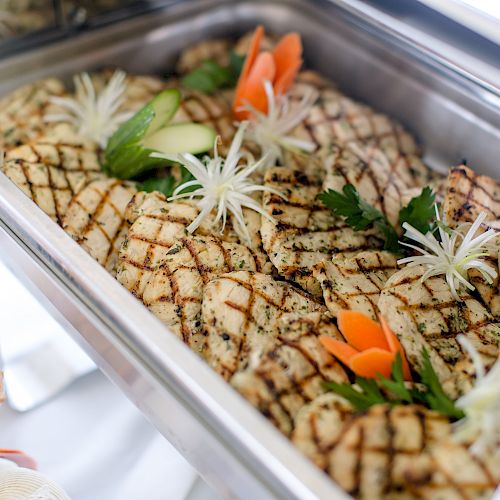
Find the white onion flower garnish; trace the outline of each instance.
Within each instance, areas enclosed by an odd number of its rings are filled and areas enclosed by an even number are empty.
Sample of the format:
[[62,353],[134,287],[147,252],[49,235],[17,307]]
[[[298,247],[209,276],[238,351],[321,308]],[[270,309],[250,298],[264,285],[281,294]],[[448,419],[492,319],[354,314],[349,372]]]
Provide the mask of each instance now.
[[[201,161],[192,154],[186,153],[175,155],[168,155],[156,152],[151,154],[152,157],[161,158],[180,163],[196,178],[177,187],[169,201],[184,198],[201,198],[197,204],[200,209],[200,213],[187,228],[188,232],[193,233],[210,213],[216,209],[216,214],[213,224],[217,225],[222,221],[221,233],[224,231],[228,213],[231,214],[235,231],[242,240],[249,244],[251,240],[250,235],[246,226],[242,209],[246,207],[257,212],[268,219],[273,220],[271,216],[249,195],[256,192],[269,192],[282,196],[278,191],[268,187],[254,184],[249,178],[251,174],[264,165],[267,160],[266,155],[257,162],[253,162],[251,156],[243,153],[240,150],[248,122],[242,122],[235,135],[226,158],[219,157],[217,148],[218,137],[215,142],[213,159],[207,156]],[[200,186],[192,192],[182,193],[187,187]],[[239,164],[243,158],[245,163]]]
[[[460,300],[458,292],[463,286],[469,290],[475,290],[474,286],[468,281],[468,270],[477,269],[488,283],[492,283],[493,279],[497,276],[497,272],[480,258],[489,255],[486,243],[499,235],[494,229],[490,229],[479,235],[475,236],[486,217],[486,212],[481,212],[473,224],[465,223],[452,230],[443,227],[436,205],[436,216],[438,223],[438,228],[441,241],[438,241],[432,232],[422,233],[406,222],[403,225],[406,237],[420,244],[422,247],[400,241],[402,245],[413,249],[422,255],[412,256],[398,260],[399,265],[406,264],[410,266],[423,265],[428,268],[421,278],[422,282],[432,276],[445,275],[448,285],[455,300]],[[469,228],[465,235],[463,234],[468,226]]]
[[130,112],[117,112],[123,101],[123,95],[126,87],[124,82],[126,74],[122,71],[116,70],[105,87],[98,94],[88,73],[83,73],[74,77],[75,91],[75,97],[71,98],[54,96],[50,98],[50,102],[66,109],[68,113],[50,114],[45,116],[45,122],[66,122],[72,124],[81,135],[99,144],[100,148],[105,148],[108,140],[121,124],[130,118],[134,114]]
[[264,85],[268,103],[268,110],[265,114],[247,103],[242,107],[251,113],[250,125],[247,132],[247,138],[255,143],[260,147],[262,155],[268,155],[265,166],[274,166],[278,161],[283,162],[283,150],[311,153],[316,149],[316,143],[287,135],[309,115],[311,109],[318,97],[317,91],[311,88],[297,105],[291,105],[287,95],[281,95],[275,96],[271,82],[266,80]]
[[455,437],[460,441],[472,444],[469,450],[474,454],[479,456],[490,451],[500,453],[498,446],[500,445],[500,359],[497,360],[489,372],[485,376],[485,369],[479,354],[471,342],[463,335],[459,335],[456,340],[466,349],[474,364],[476,375],[476,383],[473,389],[457,400],[455,404],[464,412],[465,417],[456,423],[454,427]]

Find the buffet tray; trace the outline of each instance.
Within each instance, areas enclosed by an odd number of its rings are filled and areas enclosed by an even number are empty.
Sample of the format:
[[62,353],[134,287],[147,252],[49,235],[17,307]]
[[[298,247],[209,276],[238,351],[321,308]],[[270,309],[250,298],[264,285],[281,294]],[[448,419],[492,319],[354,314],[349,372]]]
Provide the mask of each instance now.
[[[348,498],[332,481],[297,451],[280,433],[178,339],[25,196],[6,177],[0,174],[0,256],[31,289],[102,369],[216,490],[227,498],[265,499],[270,498]],[[439,170],[465,159],[479,171],[497,177],[500,146],[500,100],[499,91],[461,68],[443,54],[427,51],[363,8],[358,0],[283,0],[279,1],[197,0],[178,3],[164,10],[135,18],[0,62],[0,95],[29,81],[51,75],[65,77],[79,71],[114,65],[123,67],[129,71],[168,74],[180,49],[196,41],[217,36],[236,36],[260,23],[278,33],[297,29],[303,35],[307,65],[319,69],[338,83],[340,88],[399,119],[415,133],[423,146],[427,163]]]

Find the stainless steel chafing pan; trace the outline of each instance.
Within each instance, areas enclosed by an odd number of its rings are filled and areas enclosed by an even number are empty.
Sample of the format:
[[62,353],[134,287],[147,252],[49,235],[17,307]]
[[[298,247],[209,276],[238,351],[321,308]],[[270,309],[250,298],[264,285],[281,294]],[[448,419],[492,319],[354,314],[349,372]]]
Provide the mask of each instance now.
[[[0,174],[0,254],[31,287],[110,378],[115,381],[160,430],[218,491],[230,498],[345,498],[339,488],[304,458],[283,436],[168,331],[163,325],[114,280],[8,180]],[[465,158],[478,170],[495,176],[500,145],[500,98],[498,90],[464,71],[443,56],[419,48],[378,17],[361,12],[357,0],[317,1],[280,0],[276,2],[202,0],[187,2],[68,40],[0,63],[1,95],[27,81],[50,75],[67,76],[75,72],[110,65],[122,66],[132,72],[167,72],[181,48],[197,40],[222,35],[236,35],[261,22],[275,32],[299,30],[304,38],[308,65],[330,75],[342,89],[403,121],[420,139],[429,165],[442,169]]]

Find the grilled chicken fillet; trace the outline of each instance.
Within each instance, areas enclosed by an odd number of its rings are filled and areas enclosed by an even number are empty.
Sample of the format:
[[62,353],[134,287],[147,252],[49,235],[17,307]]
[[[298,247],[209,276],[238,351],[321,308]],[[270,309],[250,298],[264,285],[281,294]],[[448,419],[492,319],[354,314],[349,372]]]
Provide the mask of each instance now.
[[[132,201],[126,212],[128,219],[133,222],[129,230],[128,235],[119,255],[120,263],[117,274],[117,279],[138,298],[142,298],[144,289],[152,274],[168,255],[171,245],[179,238],[188,236],[187,228],[200,212],[195,201],[185,201],[167,202],[162,195],[154,192],[144,196],[138,194]],[[260,236],[258,230],[260,226],[260,215],[250,210],[245,210],[244,214],[249,232],[254,239],[252,243],[252,249],[258,259],[259,266],[256,270],[268,273],[273,267],[261,249]],[[240,243],[229,218],[223,235],[218,229],[213,227],[213,217],[207,217],[196,231],[195,235],[212,235],[220,238],[224,241]]]
[[245,271],[239,271],[226,274],[209,282],[205,288],[202,309],[202,318],[208,341],[207,358],[210,365],[228,381],[236,371],[247,368],[252,353],[259,353],[274,343],[279,333],[279,322],[283,314],[293,312],[305,314],[317,311],[324,311],[324,307],[307,295],[285,282],[277,281],[265,274]]
[[482,304],[465,292],[460,293],[460,301],[455,300],[444,277],[440,276],[431,277],[422,283],[421,278],[425,271],[422,266],[407,267],[390,277],[381,293],[378,305],[380,311],[404,347],[406,356],[411,365],[418,370],[421,364],[423,347],[429,352],[431,362],[444,388],[451,397],[455,397],[470,390],[474,377],[474,371],[472,361],[456,340],[457,335],[462,334],[468,338],[480,353],[486,367],[489,368],[499,356],[500,328],[492,316]]
[[205,287],[209,281],[225,273],[240,270],[255,271],[260,268],[259,258],[246,246],[222,240],[213,236],[184,236],[174,241],[158,268],[153,273],[145,286],[142,299],[145,305],[160,319],[173,330],[175,334],[196,351],[203,353],[205,345],[205,337],[202,333],[201,322],[201,306]]
[[347,184],[353,184],[363,200],[381,211],[393,225],[397,225],[399,221],[399,210],[404,206],[403,199],[406,190],[417,187],[421,189],[431,181],[433,176],[417,155],[403,155],[397,152],[383,151],[376,147],[350,143],[344,147],[332,145],[324,156],[326,175],[323,188],[339,191]]
[[235,373],[230,380],[231,385],[236,389],[262,413],[266,416],[287,436],[291,433],[295,416],[302,406],[325,392],[322,381],[347,382],[347,377],[343,369],[333,356],[319,342],[319,335],[327,335],[339,340],[343,340],[332,318],[317,312],[308,314],[292,313],[283,315],[278,325],[279,333],[273,345],[261,354],[252,355],[249,366],[245,370]]
[[63,220],[63,228],[71,236],[93,257],[111,273],[115,274],[119,249],[126,236],[128,228],[125,219],[125,210],[129,201],[136,191],[133,183],[110,178],[102,180],[97,180],[90,183],[71,200]]
[[343,252],[353,254],[372,248],[382,247],[382,242],[373,231],[355,231],[342,221],[334,217],[329,210],[317,199],[317,195],[322,191],[323,179],[322,171],[318,168],[308,173],[284,167],[269,168],[265,175],[265,185],[274,189],[283,194],[284,198],[271,193],[265,193],[263,197],[263,207],[273,217],[274,222],[262,217],[261,234],[264,248],[281,275],[300,284],[303,288],[317,296],[321,296],[321,288],[319,283],[313,276],[312,266],[320,262],[331,260],[332,255]]
[[0,169],[9,178],[49,216],[61,225],[72,197],[80,192],[91,181],[104,178],[98,160],[98,155],[93,145],[83,141],[79,142],[68,136],[66,142],[55,140],[51,137],[45,137],[36,142],[15,148],[8,152],[4,163]]
[[390,276],[398,270],[397,260],[393,254],[383,251],[364,251],[350,257],[339,255],[331,261],[321,262],[314,267],[314,276],[321,284],[326,305],[331,313],[335,316],[342,309],[357,310],[377,320],[379,311],[377,306],[380,294]]
[[[447,180],[445,197],[443,204],[443,212],[447,223],[450,227],[455,228],[465,222],[473,222],[482,211],[488,215],[484,224],[500,232],[500,184],[488,176],[478,175],[468,167],[461,165],[450,170]],[[500,274],[499,270],[500,246],[500,235],[490,243],[490,255],[483,257],[487,262],[497,273],[497,277],[490,283],[484,279],[480,272],[474,269],[469,271],[469,278],[471,283],[477,290],[482,299],[496,319],[500,319]]]

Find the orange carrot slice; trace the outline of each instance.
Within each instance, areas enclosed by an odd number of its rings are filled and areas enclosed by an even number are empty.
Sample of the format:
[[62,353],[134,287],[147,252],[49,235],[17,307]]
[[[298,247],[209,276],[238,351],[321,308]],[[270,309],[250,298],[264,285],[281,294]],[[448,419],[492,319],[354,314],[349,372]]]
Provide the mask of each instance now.
[[367,378],[376,378],[379,373],[385,377],[390,377],[392,365],[396,354],[379,348],[370,348],[351,357],[348,365],[355,374]]
[[404,350],[399,340],[389,326],[385,318],[380,315],[379,319],[384,335],[389,346],[389,350],[394,353],[399,352],[402,360],[403,374],[405,380],[412,380],[408,362],[406,358]]
[[384,335],[384,333],[380,325],[364,314],[358,311],[348,310],[341,310],[337,315],[337,321],[339,329],[349,344],[356,349],[360,351],[371,348],[380,348],[388,351],[389,347]]
[[[256,109],[265,113],[268,107],[268,101],[264,86],[264,82],[268,80],[272,82],[275,76],[275,65],[271,53],[267,52],[263,52],[258,55],[246,81],[240,96],[242,105],[247,101]],[[247,118],[250,112],[244,110],[237,110],[235,112],[236,117],[240,120]]]
[[262,40],[264,33],[264,29],[262,25],[259,25],[254,32],[246,58],[235,89],[235,96],[233,102],[233,112],[241,106],[241,94],[243,91],[246,81],[251,70],[259,53]]
[[290,69],[290,67],[294,67],[301,62],[302,54],[302,45],[300,35],[294,32],[284,35],[272,51],[272,54],[276,64],[277,76],[278,78]]
[[274,87],[274,91],[275,95],[284,94],[286,93],[293,83],[299,71],[302,64],[302,60],[299,60],[295,65],[291,65],[285,72],[277,77]]
[[346,343],[332,338],[328,336],[323,335],[318,338],[323,346],[327,350],[342,362],[348,366],[351,358],[359,353]]

